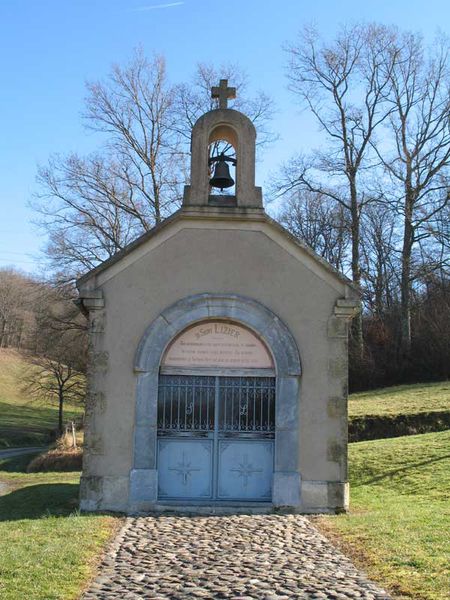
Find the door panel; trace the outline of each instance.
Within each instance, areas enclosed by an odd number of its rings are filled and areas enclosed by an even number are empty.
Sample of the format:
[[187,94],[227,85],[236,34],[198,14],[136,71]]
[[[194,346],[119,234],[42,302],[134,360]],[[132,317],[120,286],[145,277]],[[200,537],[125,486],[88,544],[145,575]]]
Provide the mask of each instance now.
[[218,499],[270,500],[272,495],[273,453],[273,441],[243,440],[230,440],[219,440],[218,479]]
[[212,497],[212,473],[213,441],[208,439],[159,439],[158,446],[158,490],[160,498],[189,498],[206,499]]
[[158,402],[158,498],[173,499],[198,500],[202,499],[270,501],[272,484],[275,425],[275,377],[178,375],[160,375]]

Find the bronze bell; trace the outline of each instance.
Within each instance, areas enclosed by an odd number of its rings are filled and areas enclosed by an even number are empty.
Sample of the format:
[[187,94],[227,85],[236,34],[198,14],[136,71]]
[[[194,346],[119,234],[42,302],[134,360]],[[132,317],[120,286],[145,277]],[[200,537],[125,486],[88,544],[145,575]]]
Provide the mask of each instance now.
[[229,167],[225,159],[224,155],[221,155],[216,161],[213,177],[209,181],[210,186],[222,189],[232,187],[235,183],[233,179],[230,174]]

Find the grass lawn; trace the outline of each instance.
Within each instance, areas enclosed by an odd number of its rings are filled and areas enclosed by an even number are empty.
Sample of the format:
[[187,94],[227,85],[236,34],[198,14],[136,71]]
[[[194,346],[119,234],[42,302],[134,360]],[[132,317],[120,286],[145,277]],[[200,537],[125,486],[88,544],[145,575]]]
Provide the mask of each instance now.
[[405,415],[432,412],[450,411],[450,382],[439,382],[437,383],[396,386],[366,392],[351,394],[349,398],[349,417],[377,416],[388,416]]
[[[351,511],[349,515],[315,518],[316,523],[332,538],[336,538],[346,552],[375,579],[399,598],[413,598],[417,600],[443,600],[448,597],[447,566],[450,560],[450,545],[445,532],[450,531],[450,430],[433,433],[350,444]],[[118,518],[105,515],[81,515],[77,512],[79,473],[25,473],[31,455],[0,460],[0,600],[75,600],[89,579],[103,548],[121,522]],[[0,447],[46,444],[57,422],[57,409],[30,402],[19,389],[24,364],[17,353],[0,349]],[[349,402],[350,417],[364,421],[364,417],[398,420],[405,416],[445,413],[450,406],[450,383],[402,386],[352,395]],[[72,409],[66,413],[67,419],[79,416],[82,409]]]
[[69,600],[77,598],[92,573],[102,549],[120,523],[120,519],[104,515],[81,515],[77,512],[79,473],[45,473],[27,474],[21,471],[29,460],[29,456],[0,461],[0,484],[9,486],[6,494],[0,497],[0,597],[4,600]]
[[[25,469],[33,455],[29,455],[0,460],[0,599],[5,600],[65,600],[76,599],[92,574],[101,551],[120,523],[120,519],[104,515],[80,515],[77,510],[78,502],[79,473],[40,473],[26,474]],[[57,408],[30,401],[22,392],[20,383],[26,365],[17,352],[0,349],[0,448],[31,445],[36,446],[48,444],[52,432],[57,425]],[[81,416],[81,408],[69,407],[65,414],[67,420]]]
[[330,517],[321,517],[315,521],[326,533],[338,539],[347,553],[375,579],[394,593],[396,598],[413,598],[417,600],[447,600],[449,590],[448,567],[450,560],[450,506],[448,501],[450,496],[450,431],[350,444],[351,511],[349,515]]
[[[0,348],[0,448],[27,446],[37,446],[49,444],[52,431],[57,427],[58,419],[57,407],[50,407],[36,401],[31,402],[21,389],[20,382],[26,366],[23,360],[17,352]],[[79,418],[82,413],[82,408],[70,406],[65,413],[66,420]]]

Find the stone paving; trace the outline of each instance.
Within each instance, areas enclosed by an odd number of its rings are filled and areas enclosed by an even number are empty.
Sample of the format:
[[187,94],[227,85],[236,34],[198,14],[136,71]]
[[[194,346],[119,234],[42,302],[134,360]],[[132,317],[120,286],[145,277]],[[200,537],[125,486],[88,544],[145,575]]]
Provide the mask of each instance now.
[[164,516],[129,518],[103,560],[99,574],[83,597],[87,600],[135,599],[170,600],[191,598],[248,600],[329,599],[341,600],[348,599],[380,600],[389,598],[386,592],[376,586],[321,535],[305,517],[295,515],[225,516]]

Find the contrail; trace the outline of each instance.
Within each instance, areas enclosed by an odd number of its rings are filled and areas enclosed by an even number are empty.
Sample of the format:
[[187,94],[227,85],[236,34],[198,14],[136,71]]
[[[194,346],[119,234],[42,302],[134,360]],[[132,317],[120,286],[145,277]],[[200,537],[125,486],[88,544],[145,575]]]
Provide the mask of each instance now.
[[136,8],[131,10],[135,12],[138,11],[147,11],[155,9],[159,9],[178,6],[182,5],[185,3],[182,1],[178,2],[168,3],[153,5],[145,6]]

